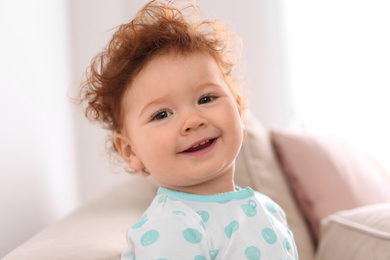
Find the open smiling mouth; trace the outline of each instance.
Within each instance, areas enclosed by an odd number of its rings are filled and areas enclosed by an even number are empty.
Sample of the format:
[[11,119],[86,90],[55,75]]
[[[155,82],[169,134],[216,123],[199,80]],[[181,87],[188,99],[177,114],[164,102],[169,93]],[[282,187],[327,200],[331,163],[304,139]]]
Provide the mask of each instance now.
[[214,146],[217,139],[218,138],[214,138],[212,139],[208,139],[203,141],[199,143],[194,145],[188,149],[181,152],[181,153],[186,154],[199,155],[207,152],[211,150]]

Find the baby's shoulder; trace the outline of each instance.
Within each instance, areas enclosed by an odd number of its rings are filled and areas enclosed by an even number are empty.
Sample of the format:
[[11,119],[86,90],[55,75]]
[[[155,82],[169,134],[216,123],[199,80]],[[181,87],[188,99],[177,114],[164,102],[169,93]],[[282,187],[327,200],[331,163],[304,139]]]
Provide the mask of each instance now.
[[177,223],[199,222],[200,218],[199,214],[185,203],[171,196],[162,194],[156,196],[152,202],[149,207],[144,213],[144,214],[139,222],[134,225],[148,222],[150,223],[154,223],[154,225],[177,225]]
[[256,191],[255,193],[254,191],[254,196],[256,199],[269,214],[284,222],[286,222],[286,215],[284,211],[276,202],[266,195],[262,193]]
[[128,229],[127,236],[135,241],[142,241],[143,238],[151,236],[158,238],[159,237],[163,238],[168,241],[184,236],[184,238],[193,237],[198,238],[207,237],[206,231],[200,215],[195,212],[179,200],[177,200],[163,196],[157,196],[148,209],[144,213],[141,219],[130,228]]
[[256,191],[254,192],[254,196],[256,199],[258,201],[263,205],[273,211],[281,208],[273,199],[266,195],[260,192]]

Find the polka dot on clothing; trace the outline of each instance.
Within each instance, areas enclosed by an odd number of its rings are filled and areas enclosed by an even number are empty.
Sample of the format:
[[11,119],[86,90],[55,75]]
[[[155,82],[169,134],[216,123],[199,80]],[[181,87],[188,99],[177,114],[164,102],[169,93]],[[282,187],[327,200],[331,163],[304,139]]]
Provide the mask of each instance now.
[[245,255],[247,259],[252,260],[259,260],[261,256],[261,252],[260,251],[257,247],[253,246],[248,247],[245,251]]
[[234,221],[236,220],[232,221],[229,225],[225,227],[225,234],[229,237],[227,238],[231,238],[233,232],[237,231],[239,229],[239,225],[238,221]]
[[147,220],[147,215],[145,214],[140,221],[135,224],[130,228],[135,229],[142,227],[145,223],[146,223],[148,219]]
[[291,249],[291,244],[288,238],[284,238],[283,243],[284,248],[288,251]]
[[158,203],[161,203],[166,202],[167,198],[167,196],[163,195],[165,196],[161,196],[158,200]]
[[277,213],[276,205],[272,202],[268,201],[265,203],[267,209],[272,213]]
[[271,216],[267,214],[267,216],[270,221],[272,225],[274,225],[274,221],[272,217]]
[[210,216],[210,214],[206,211],[197,211],[197,214],[200,215],[200,216],[205,223],[209,220]]
[[209,252],[211,260],[214,260],[216,257],[218,253],[218,250],[209,250]]
[[257,214],[257,210],[256,209],[257,205],[255,201],[251,200],[250,201],[249,199],[248,204],[241,205],[241,207],[244,212],[248,217],[252,217],[256,215]]
[[208,260],[203,256],[198,255],[196,256],[195,256],[194,260]]
[[158,231],[153,229],[154,230],[150,230],[145,233],[144,234],[141,238],[141,242],[140,240],[142,246],[149,246],[153,244],[157,241],[159,237],[159,233]]
[[172,211],[173,214],[177,215],[186,216],[186,213],[185,213],[181,211]]
[[269,244],[274,244],[277,240],[277,236],[274,230],[270,228],[266,228],[262,230],[262,235],[265,241]]
[[206,227],[203,221],[200,221],[199,224],[204,228],[202,229],[206,230]]
[[189,229],[184,230],[182,234],[185,239],[186,240],[191,243],[196,244],[201,242],[202,238],[202,234],[197,230],[192,228],[187,228]]

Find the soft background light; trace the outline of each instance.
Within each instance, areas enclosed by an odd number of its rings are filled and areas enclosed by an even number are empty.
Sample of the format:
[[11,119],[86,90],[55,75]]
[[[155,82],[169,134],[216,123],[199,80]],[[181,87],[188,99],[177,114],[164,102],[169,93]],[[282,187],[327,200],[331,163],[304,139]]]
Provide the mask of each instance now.
[[323,1],[282,1],[285,38],[285,56],[288,82],[294,104],[295,118],[303,124],[306,129],[312,132],[339,133],[356,147],[374,156],[390,169],[390,57],[390,2],[385,0],[361,1],[337,0]]
[[67,98],[67,91],[69,80],[69,51],[67,30],[66,5],[64,1],[22,1],[2,1],[0,3],[0,111],[1,122],[0,135],[0,257],[30,236],[60,217],[74,209],[78,202],[79,197],[77,172],[74,157],[74,136],[73,123]]
[[[128,21],[146,1],[142,0],[48,0],[22,1],[0,0],[0,115],[1,119],[0,140],[0,258],[43,228],[55,222],[104,190],[130,176],[122,173],[113,174],[104,147],[106,133],[96,125],[92,125],[85,120],[81,111],[71,104],[67,96],[68,90],[72,95],[92,57],[103,48],[114,31],[115,26]],[[306,1],[250,0],[246,1],[198,0],[198,4],[211,17],[229,21],[231,27],[243,40],[243,63],[239,65],[246,73],[245,85],[251,109],[268,129],[292,128],[303,125],[311,132],[339,132],[364,149],[388,163],[389,132],[388,113],[389,79],[389,4],[385,1]]]

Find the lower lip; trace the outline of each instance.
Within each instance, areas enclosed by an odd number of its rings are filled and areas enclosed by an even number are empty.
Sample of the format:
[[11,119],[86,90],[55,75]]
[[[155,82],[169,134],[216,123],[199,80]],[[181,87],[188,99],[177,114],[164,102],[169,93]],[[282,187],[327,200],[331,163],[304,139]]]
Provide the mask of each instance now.
[[203,155],[211,151],[215,146],[218,140],[218,138],[214,139],[214,140],[211,145],[201,150],[193,152],[181,152],[180,154],[196,157],[202,156]]

